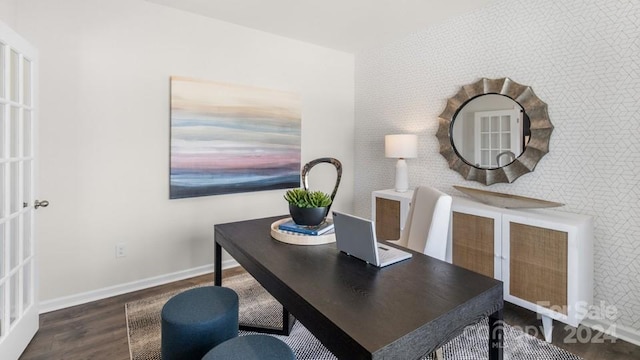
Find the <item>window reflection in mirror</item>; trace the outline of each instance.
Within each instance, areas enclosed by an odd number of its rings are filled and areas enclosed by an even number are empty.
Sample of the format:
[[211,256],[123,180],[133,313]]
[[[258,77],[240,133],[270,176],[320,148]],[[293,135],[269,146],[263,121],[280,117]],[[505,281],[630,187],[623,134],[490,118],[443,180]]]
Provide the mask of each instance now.
[[510,164],[523,153],[530,136],[530,124],[529,119],[524,110],[517,102],[506,96],[495,94],[486,94],[474,98],[465,103],[454,116],[450,132],[452,145],[458,155],[468,164],[481,169],[495,169]]

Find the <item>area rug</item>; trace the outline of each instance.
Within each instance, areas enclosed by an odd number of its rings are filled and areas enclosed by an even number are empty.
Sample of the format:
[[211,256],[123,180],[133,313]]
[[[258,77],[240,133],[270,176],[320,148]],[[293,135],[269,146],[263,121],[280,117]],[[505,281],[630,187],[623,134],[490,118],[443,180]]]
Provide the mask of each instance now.
[[[160,314],[162,307],[170,297],[186,289],[175,291],[125,304],[130,355],[132,360],[160,360]],[[240,296],[240,323],[273,327],[282,327],[282,306],[248,274],[244,273],[223,279],[223,286],[233,288]],[[504,335],[504,358],[532,360],[547,359],[558,359],[577,360],[581,358],[562,349],[531,336],[514,327],[505,324]],[[488,351],[488,325],[486,321],[468,327],[458,336],[442,347],[445,359],[467,360],[486,359]],[[296,322],[289,336],[272,335],[282,340],[290,346],[298,359],[322,360],[329,359],[336,359],[300,322]],[[421,360],[432,360],[432,355],[425,355]],[[240,336],[250,334],[250,332],[240,331]]]

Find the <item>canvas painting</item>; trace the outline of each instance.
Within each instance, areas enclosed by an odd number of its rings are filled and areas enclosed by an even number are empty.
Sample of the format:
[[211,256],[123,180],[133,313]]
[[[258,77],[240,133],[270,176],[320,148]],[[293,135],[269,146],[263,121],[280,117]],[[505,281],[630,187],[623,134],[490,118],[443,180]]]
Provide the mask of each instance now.
[[301,147],[301,114],[299,97],[295,94],[281,91],[177,77],[171,77],[171,118],[170,199],[300,187]]

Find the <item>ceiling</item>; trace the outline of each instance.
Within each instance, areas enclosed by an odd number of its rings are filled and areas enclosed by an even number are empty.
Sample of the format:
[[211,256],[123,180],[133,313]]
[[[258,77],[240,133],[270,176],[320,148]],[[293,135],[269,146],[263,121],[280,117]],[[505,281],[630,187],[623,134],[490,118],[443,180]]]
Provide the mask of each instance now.
[[231,23],[306,42],[350,53],[355,53],[368,48],[385,44],[444,20],[486,5],[497,0],[266,0],[146,0],[151,2],[198,14]]

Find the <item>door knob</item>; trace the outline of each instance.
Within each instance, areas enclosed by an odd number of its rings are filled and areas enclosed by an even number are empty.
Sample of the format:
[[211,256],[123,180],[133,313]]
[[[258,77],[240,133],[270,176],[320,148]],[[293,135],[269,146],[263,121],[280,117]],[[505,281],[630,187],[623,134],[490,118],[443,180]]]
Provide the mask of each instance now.
[[49,201],[45,200],[40,201],[35,199],[34,208],[37,209],[40,207],[47,207],[49,205]]

